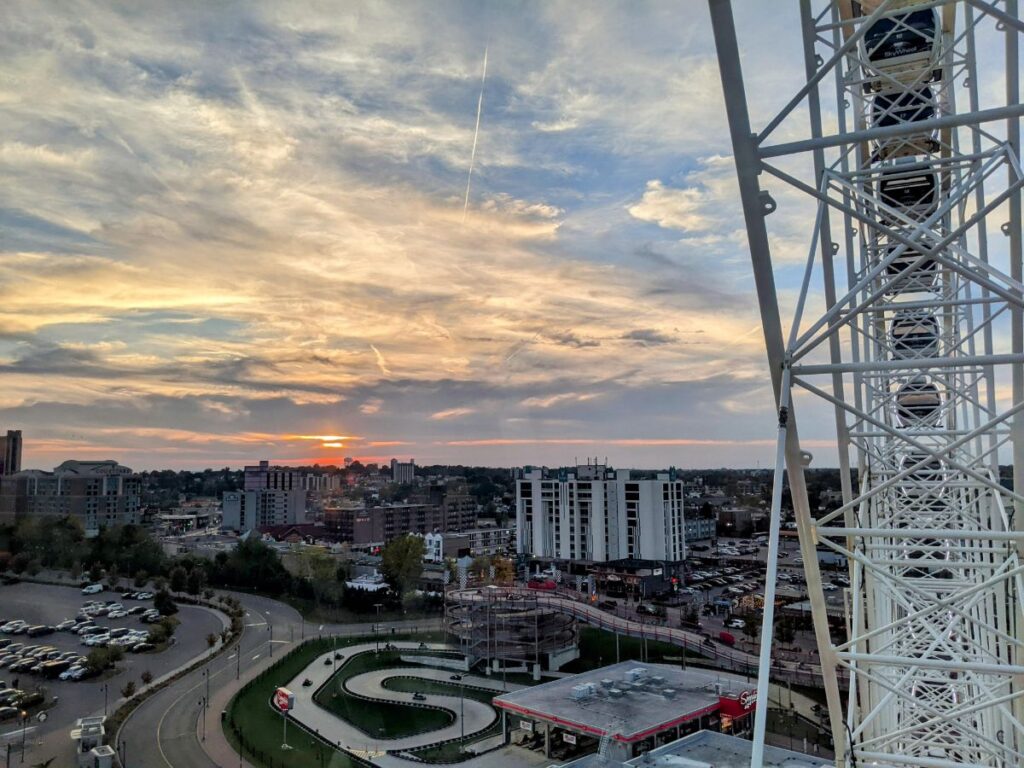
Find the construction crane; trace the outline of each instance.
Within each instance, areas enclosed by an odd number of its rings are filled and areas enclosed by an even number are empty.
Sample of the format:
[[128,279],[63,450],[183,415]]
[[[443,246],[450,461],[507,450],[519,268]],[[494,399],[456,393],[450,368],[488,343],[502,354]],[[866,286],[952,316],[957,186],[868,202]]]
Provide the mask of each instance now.
[[[1024,766],[1024,291],[1022,283],[1020,40],[1023,30],[1016,1],[799,0],[801,46],[790,53],[803,62],[805,81],[762,128],[750,126],[733,12],[729,0],[708,0],[779,421],[778,443],[759,686],[767,688],[783,471],[789,476],[838,766]],[[816,205],[816,216],[808,219],[807,260],[794,315],[784,331],[768,239],[777,198],[792,200],[792,189]],[[843,484],[843,505],[824,514],[811,506],[803,476],[812,456],[801,448],[794,402],[801,408],[830,407]],[[849,569],[845,629],[830,628],[818,565],[818,548],[845,556]],[[758,708],[752,766],[759,768],[764,736],[764,713]],[[849,672],[849,688],[840,687],[838,670]]]

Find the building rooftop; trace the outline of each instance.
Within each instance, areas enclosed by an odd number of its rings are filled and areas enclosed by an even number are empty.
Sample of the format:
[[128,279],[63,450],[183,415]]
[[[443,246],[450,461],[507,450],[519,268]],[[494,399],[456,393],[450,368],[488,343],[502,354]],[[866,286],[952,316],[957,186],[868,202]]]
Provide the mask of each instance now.
[[[610,768],[614,766],[644,768],[749,768],[753,743],[745,739],[708,730],[703,730],[650,751],[644,756],[637,757],[624,763],[603,763],[599,755],[591,754],[570,763],[562,768]],[[765,745],[762,768],[832,768],[834,761],[781,748]]]
[[718,709],[721,696],[735,696],[756,688],[756,683],[728,673],[691,669],[684,670],[674,666],[627,661],[498,696],[493,700],[496,706],[532,717],[556,722],[564,727],[590,733],[597,736],[610,734],[625,742],[638,740],[654,732]]
[[[653,768],[677,768],[684,765],[695,768],[750,768],[752,741],[729,735],[705,730],[683,738],[649,752],[647,758],[639,757],[627,762],[626,766],[642,766]],[[762,768],[832,768],[834,761],[772,746],[765,746]]]

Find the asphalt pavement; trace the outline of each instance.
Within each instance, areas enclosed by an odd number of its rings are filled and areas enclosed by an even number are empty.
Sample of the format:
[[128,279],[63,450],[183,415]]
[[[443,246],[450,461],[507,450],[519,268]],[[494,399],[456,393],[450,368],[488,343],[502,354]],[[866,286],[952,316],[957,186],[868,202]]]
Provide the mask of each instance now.
[[[26,762],[53,743],[67,748],[67,734],[75,719],[103,711],[104,702],[112,712],[121,696],[120,690],[130,679],[140,688],[142,671],[149,671],[155,678],[181,666],[207,649],[207,634],[220,632],[223,626],[217,615],[208,609],[182,605],[178,613],[181,623],[176,631],[174,644],[160,653],[126,654],[114,673],[76,682],[44,679],[36,675],[0,670],[0,679],[11,685],[17,677],[18,687],[28,691],[40,689],[48,699],[57,699],[57,704],[47,710],[45,722],[33,721],[26,735]],[[118,593],[108,591],[84,597],[77,588],[21,582],[0,587],[0,604],[4,621],[19,618],[31,623],[54,625],[67,618],[73,618],[83,603],[90,599],[101,601],[117,600],[128,606],[139,604],[152,605],[151,601],[122,601]],[[3,635],[21,643],[53,645],[60,650],[74,650],[86,655],[90,649],[80,644],[80,637],[66,632],[32,638],[22,635]],[[101,626],[146,628],[135,614],[121,619],[97,618]],[[21,747],[21,729],[8,722],[0,731],[0,745],[10,741]],[[19,765],[15,758],[11,765]]]

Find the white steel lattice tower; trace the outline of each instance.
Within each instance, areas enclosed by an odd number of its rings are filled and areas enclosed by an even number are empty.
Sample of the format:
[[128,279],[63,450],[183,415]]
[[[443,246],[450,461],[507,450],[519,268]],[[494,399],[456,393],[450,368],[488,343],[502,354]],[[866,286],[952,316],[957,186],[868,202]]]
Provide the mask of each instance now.
[[[751,133],[730,0],[709,0],[771,372],[780,414],[779,451],[765,621],[771,620],[782,462],[784,457],[797,518],[838,766],[1024,766],[1024,419],[1024,288],[1021,273],[1020,46],[1022,32],[1016,0],[799,2],[803,62],[807,82],[759,133]],[[767,232],[776,204],[770,188],[783,200],[805,195],[817,205],[817,216],[808,220],[808,254],[799,300],[785,336],[776,296]],[[813,517],[802,472],[810,458],[800,447],[792,396],[813,407],[815,399],[832,406],[845,501],[839,509]],[[849,564],[845,633],[830,632],[816,549],[842,553]],[[771,626],[763,630],[762,678],[766,678]],[[771,142],[782,124],[794,142]],[[1000,463],[1012,467],[1001,483]]]

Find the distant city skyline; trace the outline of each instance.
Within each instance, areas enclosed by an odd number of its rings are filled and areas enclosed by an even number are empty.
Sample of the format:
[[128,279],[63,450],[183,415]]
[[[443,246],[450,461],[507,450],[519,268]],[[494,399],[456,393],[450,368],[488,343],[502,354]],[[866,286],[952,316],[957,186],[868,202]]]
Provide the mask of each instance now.
[[[343,456],[499,466],[568,463],[574,454],[602,455],[619,466],[750,466],[772,462],[775,421],[706,5],[605,3],[585,9],[569,3],[344,5],[332,14],[266,2],[137,8],[89,2],[73,10],[16,1],[5,6],[0,36],[6,75],[0,86],[0,175],[7,193],[0,215],[1,423],[25,431],[24,467],[51,467],[68,458],[112,458],[139,469],[238,466],[266,455],[281,463],[341,463]],[[779,188],[775,253],[783,302],[794,300],[811,212],[799,197]],[[738,16],[744,49],[752,56],[798,36],[797,8],[751,5]],[[803,78],[792,56],[772,70],[748,72],[754,119]],[[836,463],[828,413],[801,419],[803,437],[824,466]],[[462,215],[486,45],[488,64],[468,212]]]

